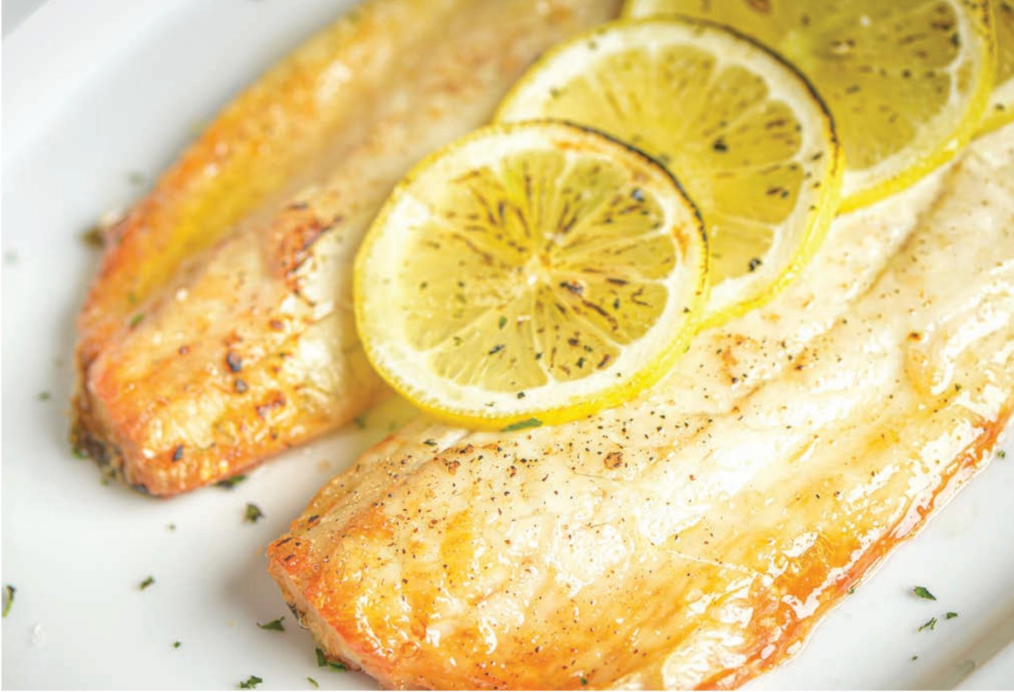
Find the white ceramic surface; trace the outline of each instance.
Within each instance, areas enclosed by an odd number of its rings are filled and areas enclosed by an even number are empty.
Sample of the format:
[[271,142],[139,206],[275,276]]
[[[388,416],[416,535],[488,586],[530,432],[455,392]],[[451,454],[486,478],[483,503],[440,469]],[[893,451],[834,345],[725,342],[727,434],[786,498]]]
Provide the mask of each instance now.
[[[197,125],[301,38],[352,3],[341,0],[91,0],[51,0],[6,38],[3,45],[2,354],[2,581],[17,586],[16,602],[3,624],[2,683],[6,688],[232,688],[252,674],[263,678],[262,688],[310,688],[309,675],[323,688],[371,686],[367,677],[317,668],[311,638],[295,626],[265,569],[264,546],[296,516],[316,488],[409,412],[395,404],[371,415],[366,430],[350,430],[269,464],[232,491],[212,488],[170,501],[150,500],[115,485],[103,486],[94,464],[73,458],[67,442],[67,401],[71,387],[72,320],[98,259],[78,238],[104,211],[127,203],[144,189],[130,182],[135,171],[150,179],[171,161]],[[754,683],[752,688],[1014,688],[1014,554],[1014,453],[994,463],[915,539],[902,546],[879,573],[828,617],[798,659]],[[256,525],[242,523],[247,501],[257,502],[267,517]],[[949,610],[960,614],[929,632],[916,632],[920,624]],[[286,632],[261,631],[255,624],[286,615]],[[913,584],[927,585],[940,599],[934,603],[910,595]],[[137,586],[150,573],[157,581],[143,592]]]

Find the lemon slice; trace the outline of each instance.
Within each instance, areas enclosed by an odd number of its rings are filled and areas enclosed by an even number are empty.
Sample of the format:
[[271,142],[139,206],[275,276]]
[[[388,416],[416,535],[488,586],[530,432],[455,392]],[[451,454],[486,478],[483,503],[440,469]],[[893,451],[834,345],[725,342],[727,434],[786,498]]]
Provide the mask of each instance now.
[[903,189],[952,158],[975,133],[988,101],[993,79],[993,43],[988,6],[981,0],[738,0],[727,2],[696,0],[627,0],[625,15],[640,17],[676,12],[709,19],[726,24],[768,45],[801,69],[831,107],[848,163],[844,183],[843,211],[869,205]]
[[995,84],[987,111],[979,131],[990,131],[1014,120],[1014,0],[993,0],[992,6],[997,44],[997,58]]
[[661,377],[687,346],[707,296],[707,242],[699,215],[671,174],[648,157],[603,135],[561,122],[487,127],[448,146],[420,163],[395,189],[368,232],[355,264],[355,313],[360,334],[371,362],[389,383],[418,406],[445,419],[485,428],[569,421],[626,400]]
[[709,23],[693,20],[653,19],[611,23],[555,48],[534,65],[510,91],[495,116],[500,121],[518,121],[536,118],[557,118],[588,124],[643,150],[674,171],[700,209],[710,236],[712,291],[705,324],[712,325],[763,303],[796,274],[820,243],[837,207],[842,168],[839,149],[830,117],[817,96],[795,70],[757,43]]

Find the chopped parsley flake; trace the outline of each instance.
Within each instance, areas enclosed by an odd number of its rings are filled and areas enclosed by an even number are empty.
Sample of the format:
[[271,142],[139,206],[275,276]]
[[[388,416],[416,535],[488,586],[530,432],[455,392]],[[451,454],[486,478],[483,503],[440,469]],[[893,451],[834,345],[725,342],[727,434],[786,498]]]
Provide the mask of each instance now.
[[951,611],[946,613],[945,618],[946,620],[952,619],[958,617],[958,613]]
[[917,596],[921,598],[934,601],[937,600],[936,598],[929,590],[922,586],[917,586],[913,588],[913,593]]
[[588,684],[588,680],[584,677],[582,676],[580,679],[580,684],[583,686],[587,686]]
[[255,523],[265,516],[262,511],[255,503],[247,503],[245,511],[244,522]]
[[231,489],[245,480],[248,476],[239,474],[215,483],[216,486],[225,489]]
[[4,600],[2,612],[2,617],[6,618],[10,611],[15,598],[16,588],[9,584],[4,586],[4,594],[3,598]]
[[247,680],[239,683],[238,686],[239,689],[254,689],[264,681],[258,676],[251,675]]
[[425,440],[424,443],[425,444],[429,446],[436,446],[438,445],[437,441],[431,438]]
[[935,616],[918,628],[919,632],[926,630],[934,630],[937,623],[937,619]]
[[1006,458],[1006,451],[1004,450],[999,450],[997,453],[998,458],[1002,459]]
[[182,646],[181,642],[177,640],[173,642],[172,647],[174,649],[178,649]]
[[155,583],[155,579],[153,576],[149,575],[139,584],[138,588],[143,591],[151,586]]
[[319,690],[319,685],[317,681],[311,677],[306,677],[307,681],[312,684],[314,688],[318,688]]
[[112,481],[116,478],[116,472],[111,466],[103,467],[100,473],[100,484],[104,486],[110,485]]
[[359,429],[366,429],[366,420],[365,416],[358,416],[352,420]]
[[342,672],[347,671],[347,667],[341,662],[333,662],[328,660],[322,650],[318,647],[316,650],[316,655],[318,667],[325,668],[329,668],[333,670]]
[[531,418],[508,425],[502,429],[502,432],[510,432],[530,428],[535,428],[543,425],[542,421],[536,418]]
[[284,627],[282,623],[284,619],[284,616],[277,619],[263,624],[257,623],[258,627],[263,630],[280,631],[285,631]]
[[502,329],[506,326],[507,322],[507,318],[505,316],[501,316],[499,319],[499,328]]
[[144,315],[140,313],[133,315],[130,321],[129,325],[131,328],[135,327],[144,319]]
[[100,224],[96,224],[83,232],[80,237],[83,244],[87,247],[93,249],[102,249],[104,245],[104,238],[103,229]]

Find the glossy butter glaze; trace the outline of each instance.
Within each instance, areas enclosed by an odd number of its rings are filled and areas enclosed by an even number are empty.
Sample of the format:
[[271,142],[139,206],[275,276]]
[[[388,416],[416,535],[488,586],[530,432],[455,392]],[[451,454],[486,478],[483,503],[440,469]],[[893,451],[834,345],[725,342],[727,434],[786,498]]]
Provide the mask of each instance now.
[[394,184],[422,156],[484,123],[511,82],[548,46],[617,14],[620,0],[500,0],[371,0],[308,42],[231,104],[108,236],[102,265],[78,321],[76,417],[73,436],[76,447],[114,469],[130,486],[157,495],[172,495],[233,475],[269,456],[342,425],[370,405],[382,391],[355,335],[351,311],[351,262],[363,232]]
[[771,304],[728,325],[701,334],[668,378],[636,401],[576,423],[507,434],[475,433],[420,420],[378,445],[322,489],[287,534],[269,546],[270,569],[288,601],[330,656],[357,665],[389,687],[476,688],[733,688],[794,654],[818,619],[985,463],[1014,403],[1014,126],[976,141],[955,164],[901,195],[837,221],[823,249],[797,282]]

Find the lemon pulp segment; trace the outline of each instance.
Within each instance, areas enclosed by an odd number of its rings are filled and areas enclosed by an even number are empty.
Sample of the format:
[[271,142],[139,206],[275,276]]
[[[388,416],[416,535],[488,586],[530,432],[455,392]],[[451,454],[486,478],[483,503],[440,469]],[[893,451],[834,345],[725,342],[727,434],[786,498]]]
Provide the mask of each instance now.
[[997,48],[997,58],[995,84],[987,111],[981,127],[981,131],[993,130],[1014,119],[1014,0],[993,0],[992,4]]

